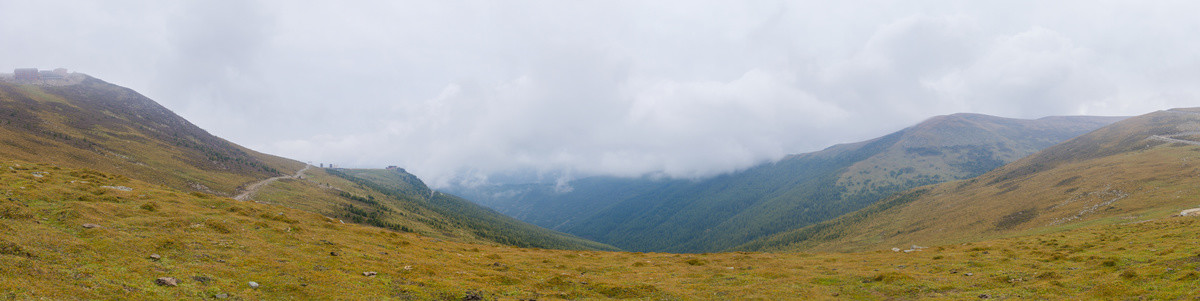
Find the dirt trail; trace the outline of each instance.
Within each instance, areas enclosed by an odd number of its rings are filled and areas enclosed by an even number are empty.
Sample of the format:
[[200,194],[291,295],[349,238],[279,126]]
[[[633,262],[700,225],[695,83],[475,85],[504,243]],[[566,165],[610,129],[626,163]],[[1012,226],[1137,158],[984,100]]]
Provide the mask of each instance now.
[[294,179],[302,177],[305,171],[306,171],[312,167],[312,165],[306,165],[303,169],[299,170],[295,175],[287,176],[279,176],[266,179],[252,184],[247,187],[244,192],[232,198],[237,200],[242,201],[248,200],[251,196],[263,187],[268,184],[274,181],[287,178],[291,178]]
[[1193,145],[1200,145],[1200,142],[1187,140],[1177,139],[1171,137],[1196,135],[1198,133],[1192,132],[1187,133],[1183,133],[1170,135],[1154,135],[1147,138],[1147,139],[1151,139],[1164,141],[1168,142],[1181,143]]

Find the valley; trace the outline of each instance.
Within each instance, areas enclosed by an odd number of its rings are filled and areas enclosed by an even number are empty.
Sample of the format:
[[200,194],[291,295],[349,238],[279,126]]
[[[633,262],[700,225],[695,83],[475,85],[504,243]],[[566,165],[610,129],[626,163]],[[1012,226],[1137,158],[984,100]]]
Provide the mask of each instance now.
[[[636,300],[1009,299],[1186,299],[1200,296],[1200,247],[1193,238],[1200,217],[1179,213],[1197,207],[1200,109],[1173,109],[1132,117],[1053,117],[1025,120],[970,114],[942,115],[881,138],[841,145],[709,179],[589,178],[572,181],[572,193],[562,194],[538,183],[470,191],[462,196],[433,189],[405,169],[318,168],[293,160],[256,152],[211,135],[134,91],[88,77],[73,85],[0,84],[0,266],[0,296],[9,299],[123,299],[556,300],[632,299]],[[520,216],[545,227],[523,222],[469,201],[474,193],[497,207],[524,210]],[[514,188],[528,205],[493,197]]]
[[450,188],[451,192],[531,223],[634,251],[711,252],[724,251],[763,237],[821,222],[868,206],[894,193],[924,185],[971,178],[1050,146],[1122,119],[1118,117],[1049,117],[1032,120],[1012,119],[976,114],[956,114],[934,117],[916,125],[885,136],[863,142],[835,145],[819,152],[794,155],[740,171],[704,179],[623,179],[599,177],[580,179],[569,183],[570,192],[558,192],[558,183],[538,183]]

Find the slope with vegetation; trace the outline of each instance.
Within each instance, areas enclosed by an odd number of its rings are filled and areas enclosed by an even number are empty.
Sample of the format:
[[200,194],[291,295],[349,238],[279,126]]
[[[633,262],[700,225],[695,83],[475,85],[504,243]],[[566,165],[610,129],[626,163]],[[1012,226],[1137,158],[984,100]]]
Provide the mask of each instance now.
[[1183,299],[1197,297],[1194,284],[1200,279],[1200,247],[1191,239],[1200,219],[1193,217],[1166,218],[1139,223],[1085,227],[1058,233],[911,249],[905,252],[877,251],[858,253],[762,253],[676,254],[548,250],[453,242],[348,223],[300,210],[178,190],[97,171],[5,160],[0,166],[0,266],[0,297],[14,299],[207,299],[222,297],[237,300],[299,299],[382,300],[488,300],[637,299],[641,300],[818,299],[918,299],[955,300],[983,298],[1040,299]]
[[1173,109],[1131,118],[1062,143],[973,179],[925,187],[900,194],[860,211],[809,227],[779,234],[743,245],[742,250],[810,250],[855,251],[913,244],[941,244],[1009,236],[1062,231],[1095,224],[1131,223],[1163,218],[1200,205],[1200,189],[1193,180],[1200,175],[1200,134],[1200,109]]
[[37,85],[0,82],[0,157],[48,162],[79,168],[90,168],[176,188],[220,195],[234,195],[243,185],[274,176],[293,173],[302,167],[303,163],[252,151],[212,135],[137,92],[84,75],[77,75],[85,77],[80,83],[71,85]]
[[[89,169],[183,190],[222,196],[234,196],[251,184],[272,177],[294,174],[306,166],[301,162],[255,152],[212,135],[151,100],[131,90],[78,73],[79,83],[63,85],[0,83],[0,159],[53,163],[63,167]],[[401,171],[388,174],[407,177],[403,180],[420,187],[415,190],[390,190],[377,185],[368,187],[354,177],[337,178],[324,171],[308,171],[307,179],[322,179],[323,183],[302,179],[287,179],[271,183],[250,198],[398,231],[412,231],[449,239],[548,248],[579,249],[610,249],[614,248],[530,225],[449,196],[437,196],[432,199],[427,188],[413,176]],[[448,210],[446,204],[457,204]]]
[[536,224],[606,243],[628,250],[686,252],[707,252],[723,250],[769,235],[817,223],[867,206],[893,193],[922,185],[973,177],[1046,147],[1119,120],[1108,117],[1050,117],[1033,120],[1012,119],[974,114],[957,114],[936,117],[904,130],[869,141],[834,146],[819,152],[790,156],[779,161],[704,180],[632,179],[591,178],[571,182],[571,192],[556,192],[556,185],[517,185],[454,190],[508,214]]

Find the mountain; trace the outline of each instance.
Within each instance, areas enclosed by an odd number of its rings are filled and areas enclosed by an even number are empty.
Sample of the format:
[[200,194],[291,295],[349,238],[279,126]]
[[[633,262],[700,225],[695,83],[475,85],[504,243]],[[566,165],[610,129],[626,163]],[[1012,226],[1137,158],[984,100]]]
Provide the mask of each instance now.
[[424,210],[440,218],[428,220],[428,224],[441,230],[458,228],[470,230],[470,236],[517,247],[532,247],[566,249],[579,249],[616,251],[614,247],[574,237],[522,222],[456,196],[435,191],[427,187],[420,179],[400,169],[387,170],[375,169],[348,169],[344,170],[331,170],[332,174],[395,199],[408,201],[410,211]]
[[229,196],[293,208],[401,232],[415,232],[446,239],[482,243],[498,243],[516,246],[567,249],[612,250],[616,248],[530,225],[450,195],[434,193],[414,176],[402,170],[359,171],[314,169],[301,162],[256,152],[212,135],[137,92],[76,72],[66,84],[31,84],[0,81],[0,159],[55,164],[62,167],[97,171],[204,195]]
[[40,162],[52,162],[65,166],[94,169],[180,189],[230,196],[247,184],[266,178],[295,172],[305,165],[300,162],[255,152],[212,135],[135,91],[108,83],[86,75],[76,73],[71,75],[75,83],[66,85],[41,85],[0,82],[0,145],[0,157]]
[[1173,109],[1130,118],[1054,146],[970,180],[953,182],[910,190],[851,214],[805,228],[778,234],[748,243],[738,248],[742,250],[806,250],[851,251],[921,244],[942,244],[1009,236],[1063,231],[1088,225],[1138,222],[1166,217],[1200,205],[1193,197],[1199,193],[1193,179],[1200,174],[1200,167],[1196,163],[1200,153],[1200,109]]
[[[944,186],[987,184],[1008,194],[1055,190],[1079,194],[1107,183],[1129,195],[1104,205],[1105,193],[1087,194],[1059,207],[1098,208],[1046,235],[1036,228],[1000,234],[1013,237],[885,251],[851,253],[756,253],[675,254],[514,248],[551,243],[604,247],[552,233],[524,230],[528,226],[430,189],[404,170],[317,169],[281,159],[276,174],[236,160],[188,161],[196,146],[181,147],[150,135],[128,142],[118,138],[157,131],[112,130],[117,125],[79,126],[59,114],[90,105],[50,94],[47,86],[9,85],[4,92],[5,115],[0,156],[0,298],[20,300],[64,299],[141,300],[211,299],[252,300],[587,300],[610,299],[666,300],[889,299],[1182,299],[1196,297],[1195,283],[1200,277],[1200,250],[1193,238],[1200,219],[1192,216],[1168,216],[1198,192],[1188,180],[1199,173],[1191,165],[1197,151],[1197,110],[1176,110],[1140,117],[1062,144],[1069,146],[998,169],[975,182],[959,181]],[[235,173],[238,168],[252,170],[239,193],[236,199],[202,192],[187,182],[205,178],[223,184],[214,174]],[[1040,220],[1040,215],[1008,214],[996,226],[1018,229]],[[132,167],[105,158],[107,152],[138,150]],[[907,193],[902,199],[920,200],[942,186],[937,186]],[[43,161],[14,158],[35,151]],[[267,164],[274,158],[245,153]],[[943,215],[961,215],[959,210],[933,211]],[[80,118],[109,115],[83,111]],[[890,199],[896,209],[911,203]],[[38,109],[24,112],[10,102]],[[112,111],[117,119],[139,118]],[[102,83],[88,89],[116,89]],[[970,204],[961,213],[973,213]]]
[[882,137],[857,143],[837,145],[818,152],[789,156],[781,160],[733,173],[700,180],[588,178],[569,182],[569,193],[554,184],[512,185],[450,190],[505,213],[542,226],[613,245],[626,250],[682,252],[712,252],[734,247],[758,238],[824,221],[867,206],[893,193],[918,186],[973,177],[1047,147],[1119,120],[1114,117],[1049,117],[1032,120],[1014,119],[975,114],[956,114],[935,117],[916,125]]

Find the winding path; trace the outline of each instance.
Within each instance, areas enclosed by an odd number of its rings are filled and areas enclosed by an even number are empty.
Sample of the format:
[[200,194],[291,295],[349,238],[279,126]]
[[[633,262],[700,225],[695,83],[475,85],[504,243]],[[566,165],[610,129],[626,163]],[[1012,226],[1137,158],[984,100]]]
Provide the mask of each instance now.
[[268,184],[274,181],[282,179],[290,178],[294,179],[302,177],[305,171],[306,171],[312,167],[312,165],[306,165],[304,168],[300,170],[294,175],[289,176],[287,175],[274,177],[263,180],[252,184],[247,187],[244,192],[232,198],[240,201],[244,201],[248,200],[251,196],[263,187]]
[[1200,145],[1200,142],[1187,140],[1176,139],[1172,137],[1187,136],[1200,135],[1200,132],[1187,132],[1183,133],[1168,135],[1152,135],[1146,139],[1151,139],[1169,142],[1189,144],[1192,145]]

